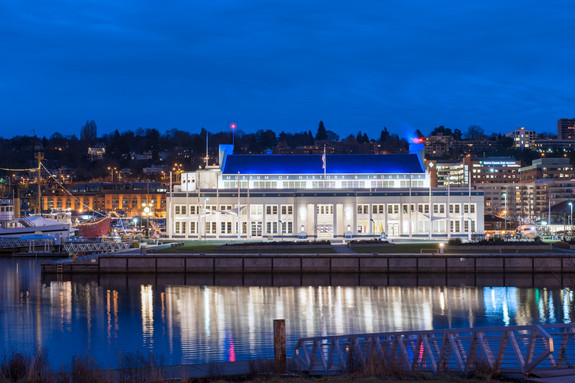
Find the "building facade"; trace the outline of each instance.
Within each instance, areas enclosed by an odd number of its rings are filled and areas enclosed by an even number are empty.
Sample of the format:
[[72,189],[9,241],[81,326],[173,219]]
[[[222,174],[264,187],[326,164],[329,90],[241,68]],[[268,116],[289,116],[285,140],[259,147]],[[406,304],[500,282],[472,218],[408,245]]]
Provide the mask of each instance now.
[[468,237],[483,233],[483,193],[465,188],[429,188],[429,176],[424,170],[423,162],[416,154],[388,155],[230,155],[224,147],[220,155],[220,165],[182,174],[181,181],[167,197],[167,233],[170,238],[189,239],[231,239],[360,238],[379,237],[382,233],[391,238],[448,238],[452,236]]
[[519,169],[519,182],[525,183],[534,181],[538,179],[551,179],[568,180],[575,179],[575,170],[569,159],[564,157],[558,158],[541,158],[532,161],[532,165],[523,167]]
[[524,149],[535,150],[535,145],[536,133],[523,127],[515,130],[505,135],[508,137],[510,137],[513,139],[514,147],[517,149]]
[[441,187],[449,185],[456,186],[461,186],[469,184],[469,177],[472,185],[487,183],[509,183],[518,181],[518,171],[522,163],[509,157],[495,157],[478,159],[469,157],[465,157],[461,160],[457,161],[436,161],[432,171],[436,173],[436,183],[431,185]]
[[557,134],[559,140],[575,140],[575,119],[559,119],[557,125]]

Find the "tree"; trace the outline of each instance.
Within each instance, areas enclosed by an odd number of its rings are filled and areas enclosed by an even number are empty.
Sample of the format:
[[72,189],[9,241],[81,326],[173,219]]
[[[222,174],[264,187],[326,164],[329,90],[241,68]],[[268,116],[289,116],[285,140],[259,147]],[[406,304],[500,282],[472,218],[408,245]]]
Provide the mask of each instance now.
[[436,128],[431,132],[431,136],[437,136],[435,135],[446,136],[452,136],[453,134],[450,128],[445,128],[443,125]]
[[94,120],[88,120],[85,125],[81,128],[81,132],[80,137],[81,141],[87,144],[91,144],[95,142],[97,139],[97,128],[96,124]]
[[326,130],[327,140],[332,141],[338,141],[339,139],[339,135],[334,132],[330,130]]
[[323,121],[320,121],[319,124],[318,129],[315,138],[316,142],[317,141],[327,140],[328,138],[327,132],[325,127]]
[[480,126],[476,125],[472,125],[468,127],[468,128],[465,135],[467,139],[473,139],[478,137],[484,135],[484,131]]

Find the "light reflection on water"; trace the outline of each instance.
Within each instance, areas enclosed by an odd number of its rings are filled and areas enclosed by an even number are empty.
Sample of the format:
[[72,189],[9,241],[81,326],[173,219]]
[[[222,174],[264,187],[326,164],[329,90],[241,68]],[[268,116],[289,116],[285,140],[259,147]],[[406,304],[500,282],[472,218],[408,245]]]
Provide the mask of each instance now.
[[288,355],[292,355],[297,338],[324,335],[446,328],[521,325],[533,323],[571,322],[573,318],[573,292],[570,288],[466,287],[382,287],[350,286],[296,286],[271,287],[155,285],[154,277],[131,282],[124,277],[113,278],[105,285],[99,286],[97,281],[76,282],[54,281],[41,284],[38,263],[32,260],[0,260],[0,352],[21,351],[30,353],[39,348],[46,348],[52,366],[68,364],[74,355],[92,354],[101,365],[115,366],[120,352],[140,351],[162,354],[168,364],[234,360],[268,357],[273,355],[273,319],[286,319]]

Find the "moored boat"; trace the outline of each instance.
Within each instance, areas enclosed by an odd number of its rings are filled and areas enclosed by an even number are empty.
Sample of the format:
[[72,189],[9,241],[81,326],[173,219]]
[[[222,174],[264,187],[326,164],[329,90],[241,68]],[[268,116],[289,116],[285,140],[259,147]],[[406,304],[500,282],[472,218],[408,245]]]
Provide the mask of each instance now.
[[108,234],[111,224],[111,217],[105,217],[101,219],[93,222],[84,223],[74,226],[78,231],[76,236],[83,237],[100,237]]

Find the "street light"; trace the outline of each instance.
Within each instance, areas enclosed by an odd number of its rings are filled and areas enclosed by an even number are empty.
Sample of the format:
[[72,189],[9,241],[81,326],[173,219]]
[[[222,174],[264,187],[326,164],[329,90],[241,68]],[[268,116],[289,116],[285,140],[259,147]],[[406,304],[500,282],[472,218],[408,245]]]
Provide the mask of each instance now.
[[571,210],[570,213],[570,230],[572,230],[573,220],[573,204],[574,203],[570,202],[567,204],[569,205]]
[[149,239],[149,220],[150,218],[153,214],[153,200],[152,202],[146,203],[142,203],[143,210],[142,213],[143,216],[146,217],[146,228],[145,237]]
[[114,183],[114,172],[118,169],[115,167],[110,167],[106,168],[111,172],[112,179],[112,183]]
[[507,204],[507,193],[503,193],[504,201],[505,212],[504,219],[505,219],[504,226],[505,232],[507,229],[507,219],[508,215]]

